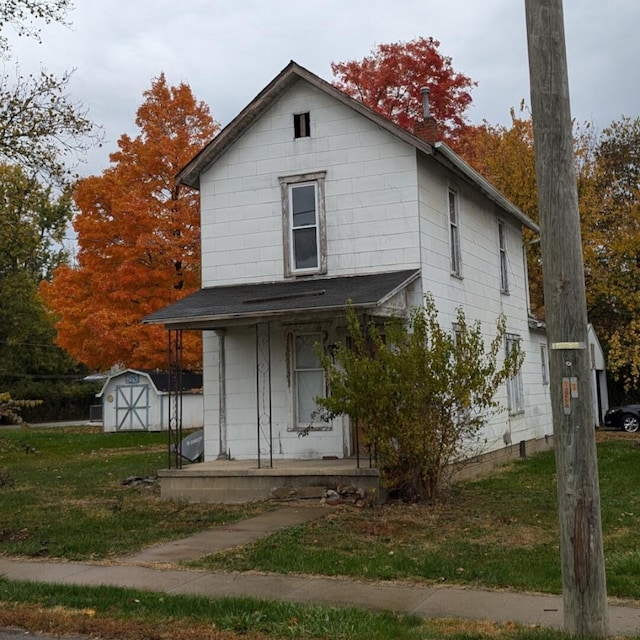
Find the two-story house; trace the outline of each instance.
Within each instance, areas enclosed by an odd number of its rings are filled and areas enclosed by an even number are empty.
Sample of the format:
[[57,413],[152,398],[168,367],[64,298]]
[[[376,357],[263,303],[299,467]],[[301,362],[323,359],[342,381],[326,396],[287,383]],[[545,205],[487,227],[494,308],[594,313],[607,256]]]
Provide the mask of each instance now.
[[521,373],[507,384],[498,397],[506,409],[485,425],[486,452],[546,438],[552,432],[546,338],[529,318],[522,227],[537,231],[536,225],[444,144],[433,137],[433,123],[428,115],[415,135],[399,127],[292,61],[214,140],[179,173],[179,181],[201,191],[202,290],[144,319],[172,330],[200,330],[204,334],[205,460],[231,458],[315,459],[352,456],[355,445],[348,418],[323,423],[315,414],[315,398],[329,392],[313,344],[320,343],[328,349],[345,338],[345,309],[349,300],[364,318],[374,319],[405,313],[429,291],[436,301],[442,324],[453,326],[456,308],[461,306],[470,320],[480,320],[489,342],[499,313],[506,315],[508,330],[505,351],[519,341],[527,356]]

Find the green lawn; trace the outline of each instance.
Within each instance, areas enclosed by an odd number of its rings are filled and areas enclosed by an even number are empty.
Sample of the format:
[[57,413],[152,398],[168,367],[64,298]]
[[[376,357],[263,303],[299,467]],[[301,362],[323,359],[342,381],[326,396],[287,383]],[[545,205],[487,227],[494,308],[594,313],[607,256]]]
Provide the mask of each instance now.
[[160,594],[122,588],[50,585],[8,581],[0,578],[0,628],[8,624],[58,634],[78,633],[129,640],[171,638],[175,640],[213,640],[294,638],[352,640],[486,640],[516,639],[523,640],[568,640],[568,636],[556,631],[505,624],[455,620],[423,620],[417,617],[366,611],[349,607],[336,607],[253,600],[248,598],[223,598],[215,600],[203,597]]
[[[321,520],[281,532],[250,545],[211,556],[193,564],[205,569],[336,575],[366,580],[399,580],[452,583],[559,593],[560,587],[559,557],[553,453],[546,453],[513,463],[480,480],[457,484],[448,503],[436,506],[394,504],[372,509],[338,508]],[[166,434],[142,433],[103,434],[96,428],[0,430],[0,554],[71,559],[106,559],[272,508],[270,503],[245,507],[160,502],[157,485],[150,488],[125,486],[121,481],[130,476],[152,476],[167,463]],[[263,602],[245,599],[211,600],[104,588],[70,587],[12,582],[0,578],[0,627],[13,624],[36,630],[104,635],[123,638],[155,637],[190,638],[311,638],[520,638],[524,640],[559,639],[565,637],[553,631],[449,620],[433,621],[346,609]],[[640,553],[637,549],[637,533],[640,529],[640,479],[638,438],[627,434],[605,434],[598,446],[609,595],[640,599]]]
[[[244,547],[217,554],[192,564],[205,569],[334,575],[363,579],[454,583],[560,593],[560,580],[554,459],[551,451],[512,464],[485,478],[456,485],[449,503],[436,506],[398,504],[363,510],[347,507],[330,512],[325,519],[278,533]],[[0,431],[0,554],[78,559],[106,559],[249,515],[274,505],[267,503],[246,507],[179,503],[160,500],[157,485],[151,488],[124,486],[121,481],[130,476],[154,476],[158,468],[166,466],[166,434],[148,433],[105,434],[94,428]],[[605,434],[606,440],[598,444],[608,589],[610,595],[640,599],[640,552],[636,541],[640,525],[640,449],[637,438],[629,434]]]
[[167,467],[167,433],[130,432],[105,434],[95,427],[44,429],[0,430],[0,554],[81,559],[103,559],[134,551],[160,541],[179,538],[209,527],[250,516],[266,506],[195,505],[160,500],[158,485],[135,487],[121,484],[128,477],[154,477],[158,469]]
[[[191,565],[215,570],[240,571],[254,570],[331,575],[376,580],[414,580],[557,593],[561,591],[556,503],[554,452],[547,452],[515,463],[486,478],[459,484],[454,490],[450,503],[437,506],[391,505],[369,510],[343,509],[332,514],[320,521],[281,532],[242,548],[213,555]],[[598,447],[608,590],[609,595],[640,599],[640,556],[637,533],[640,529],[640,449],[635,438],[621,437],[601,442]]]

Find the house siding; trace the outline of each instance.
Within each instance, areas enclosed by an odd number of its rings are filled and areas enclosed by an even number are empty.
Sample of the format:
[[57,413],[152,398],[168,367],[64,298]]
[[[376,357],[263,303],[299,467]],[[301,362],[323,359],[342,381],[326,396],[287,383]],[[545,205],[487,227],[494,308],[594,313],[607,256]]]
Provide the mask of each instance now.
[[[255,326],[234,327],[225,331],[226,360],[225,364],[226,412],[226,444],[224,451],[220,451],[219,374],[219,345],[217,337],[211,332],[207,332],[204,338],[205,358],[205,418],[208,424],[218,428],[208,429],[205,438],[205,459],[215,459],[219,454],[228,455],[235,459],[255,459],[258,455],[256,436],[258,428],[256,374]],[[323,450],[323,455],[341,458],[345,456],[345,422],[341,419],[335,420],[324,430],[311,430],[308,435],[302,436],[300,431],[293,428],[293,413],[290,364],[286,360],[287,356],[286,339],[287,332],[316,331],[319,324],[287,326],[277,321],[271,327],[271,375],[270,414],[274,457],[281,459],[313,459],[318,457],[318,450]],[[260,429],[260,458],[269,458],[269,443],[270,435],[268,421],[262,419]],[[325,326],[332,340],[336,339],[336,329],[322,322]],[[261,391],[265,400],[269,395]]]
[[[202,286],[274,281],[284,278],[282,206],[279,177],[326,170],[325,197],[327,248],[327,275],[334,276],[418,267],[420,263],[419,248],[415,240],[418,232],[416,155],[413,148],[301,80],[235,143],[201,178]],[[311,137],[294,139],[292,114],[305,110],[311,111]]]
[[[420,212],[420,240],[422,260],[422,284],[424,293],[432,293],[439,312],[440,321],[445,327],[453,325],[457,308],[462,306],[468,319],[481,321],[486,345],[494,338],[497,317],[503,313],[507,320],[507,332],[520,336],[525,358],[522,370],[525,412],[511,416],[507,410],[506,387],[501,388],[496,397],[503,409],[488,422],[481,437],[486,440],[485,451],[492,451],[512,443],[552,434],[551,404],[548,385],[543,385],[540,358],[540,342],[545,340],[544,334],[532,335],[528,325],[526,282],[521,228],[520,224],[504,215],[490,200],[471,188],[464,182],[451,176],[431,158],[421,158],[418,163]],[[457,193],[461,252],[461,278],[451,274],[447,198],[450,187]],[[504,223],[508,261],[509,294],[501,292],[498,228],[498,219]]]

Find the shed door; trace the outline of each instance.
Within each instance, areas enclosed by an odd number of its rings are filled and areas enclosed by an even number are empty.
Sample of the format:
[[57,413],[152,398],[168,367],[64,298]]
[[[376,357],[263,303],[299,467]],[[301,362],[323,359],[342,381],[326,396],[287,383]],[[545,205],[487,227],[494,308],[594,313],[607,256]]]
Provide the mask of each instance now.
[[116,430],[147,430],[149,425],[149,385],[124,385],[120,386],[116,386]]

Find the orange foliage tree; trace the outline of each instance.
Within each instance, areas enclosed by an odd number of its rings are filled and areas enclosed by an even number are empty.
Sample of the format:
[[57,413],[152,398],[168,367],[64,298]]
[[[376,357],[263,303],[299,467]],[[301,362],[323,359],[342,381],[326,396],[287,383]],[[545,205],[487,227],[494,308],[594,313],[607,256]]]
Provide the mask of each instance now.
[[336,87],[408,130],[412,131],[423,115],[423,102],[420,89],[425,86],[429,87],[431,112],[441,128],[442,138],[451,143],[455,142],[467,126],[465,113],[472,100],[470,91],[476,84],[467,76],[454,70],[451,58],[443,55],[438,50],[440,42],[432,38],[419,37],[411,41],[377,45],[362,61],[331,62],[332,73],[338,78],[334,83]]
[[[100,175],[80,180],[73,196],[79,212],[73,220],[78,239],[77,266],[64,265],[55,270],[52,282],[41,285],[44,300],[57,316],[57,343],[78,360],[95,369],[103,369],[118,364],[148,368],[165,368],[167,363],[166,334],[163,328],[140,325],[140,320],[148,314],[175,301],[198,288],[200,283],[199,201],[197,192],[176,184],[174,176],[215,134],[218,128],[205,104],[195,99],[188,85],[168,86],[162,73],[144,93],[144,101],[137,111],[136,124],[141,132],[133,139],[124,133],[118,141],[119,150],[110,156],[111,165]],[[193,368],[200,367],[202,358],[199,334],[184,336],[184,365]]]

